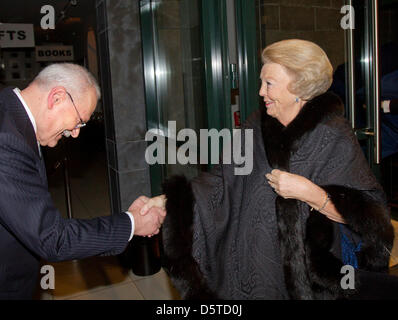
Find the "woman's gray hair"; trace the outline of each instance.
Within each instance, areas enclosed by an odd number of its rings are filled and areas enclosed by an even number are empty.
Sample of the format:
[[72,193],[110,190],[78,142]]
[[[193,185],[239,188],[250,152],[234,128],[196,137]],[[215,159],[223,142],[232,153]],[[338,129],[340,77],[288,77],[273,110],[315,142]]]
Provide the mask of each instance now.
[[289,39],[273,43],[265,48],[262,53],[262,60],[263,64],[270,63],[276,63],[284,67],[292,77],[292,81],[288,86],[289,91],[304,100],[309,100],[327,91],[332,84],[333,68],[324,50],[316,44],[309,41],[298,39]]
[[49,89],[55,86],[63,86],[66,90],[74,95],[79,96],[91,88],[95,88],[98,101],[101,96],[101,92],[98,83],[92,74],[85,68],[79,65],[70,63],[55,63],[44,68],[35,78],[33,82],[45,89]]

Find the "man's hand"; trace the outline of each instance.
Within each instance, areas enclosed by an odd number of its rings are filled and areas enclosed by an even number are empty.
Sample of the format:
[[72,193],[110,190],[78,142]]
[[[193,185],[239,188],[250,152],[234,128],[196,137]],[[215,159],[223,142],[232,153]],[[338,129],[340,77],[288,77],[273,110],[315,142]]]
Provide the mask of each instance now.
[[[133,214],[135,226],[134,235],[145,236],[152,236],[159,233],[159,230],[163,222],[166,215],[166,211],[160,205],[164,203],[159,201],[159,199],[153,201],[145,196],[141,196],[134,201],[127,211]],[[145,214],[140,214],[141,209],[147,204]]]

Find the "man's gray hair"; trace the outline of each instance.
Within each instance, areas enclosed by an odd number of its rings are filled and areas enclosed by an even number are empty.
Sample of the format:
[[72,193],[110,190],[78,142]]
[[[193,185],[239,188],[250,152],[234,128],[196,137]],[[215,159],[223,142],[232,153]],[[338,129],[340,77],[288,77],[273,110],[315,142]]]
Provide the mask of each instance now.
[[83,94],[92,87],[94,87],[96,91],[97,99],[100,99],[101,93],[98,83],[92,74],[85,68],[79,65],[70,63],[55,63],[44,68],[36,77],[32,82],[36,83],[41,87],[45,89],[49,89],[56,86],[63,86],[67,91],[79,96]]

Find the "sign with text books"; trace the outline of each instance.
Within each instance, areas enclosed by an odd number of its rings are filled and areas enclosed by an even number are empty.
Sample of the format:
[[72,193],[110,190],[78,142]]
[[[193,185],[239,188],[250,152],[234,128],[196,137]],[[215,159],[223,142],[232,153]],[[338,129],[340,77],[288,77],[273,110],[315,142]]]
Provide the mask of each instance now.
[[73,46],[53,45],[48,45],[44,46],[36,46],[36,61],[73,61],[74,59],[74,55]]

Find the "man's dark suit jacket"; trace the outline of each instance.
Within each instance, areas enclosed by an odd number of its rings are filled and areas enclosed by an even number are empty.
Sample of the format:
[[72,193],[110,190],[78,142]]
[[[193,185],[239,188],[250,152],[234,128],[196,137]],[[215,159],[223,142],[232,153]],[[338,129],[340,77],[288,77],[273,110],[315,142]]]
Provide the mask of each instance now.
[[84,258],[90,256],[119,254],[126,248],[131,231],[131,222],[127,214],[123,213],[89,220],[63,219],[59,211],[55,208],[48,189],[44,163],[40,156],[34,130],[29,118],[22,104],[10,87],[0,91],[0,299],[31,299],[38,280],[40,258],[51,262]]

